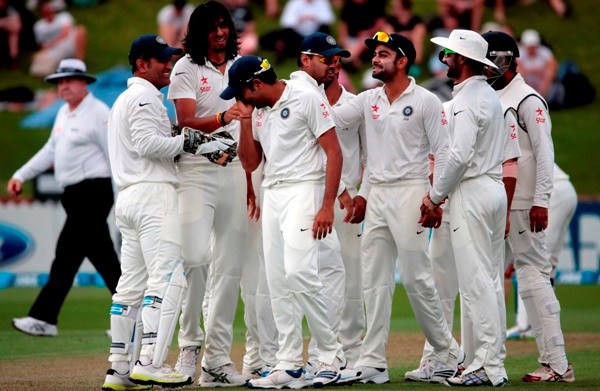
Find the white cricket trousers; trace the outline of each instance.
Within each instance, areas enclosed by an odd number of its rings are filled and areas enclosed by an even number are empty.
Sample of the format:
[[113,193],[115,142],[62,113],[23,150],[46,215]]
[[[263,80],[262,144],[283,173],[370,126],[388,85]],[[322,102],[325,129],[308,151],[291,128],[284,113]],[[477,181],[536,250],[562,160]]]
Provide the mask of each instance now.
[[558,180],[553,183],[554,187],[550,202],[548,226],[546,232],[547,245],[551,264],[553,268],[551,277],[555,278],[559,257],[564,245],[569,224],[576,210],[578,201],[577,194],[575,189],[569,180]]
[[[248,219],[246,212],[246,184],[245,173],[239,161],[235,160],[226,167],[209,164],[187,165],[179,167],[179,176],[181,183],[178,193],[182,226],[182,251],[188,287],[180,320],[180,328],[178,339],[180,348],[201,345],[203,338],[200,322],[208,275],[208,268],[211,263],[211,292],[208,319],[205,318],[206,346],[201,365],[208,369],[213,369],[232,362],[229,356],[232,342],[233,322],[237,305],[246,239]],[[214,235],[214,244],[211,255],[210,239],[211,231]]]
[[[323,284],[319,275],[319,242],[313,238],[312,228],[316,214],[321,208],[324,191],[324,183],[302,182],[264,189],[263,211],[263,244],[266,272],[275,322],[279,335],[279,346],[276,369],[289,370],[303,367],[303,359],[302,318],[306,316],[311,335],[316,339],[318,360],[326,364],[332,364],[341,348],[330,323]],[[338,240],[334,231],[322,240],[331,242],[333,247]]]
[[[178,201],[175,187],[168,183],[138,183],[125,188],[118,193],[115,209],[116,223],[122,235],[121,256],[121,274],[112,303],[140,307],[144,296],[153,296],[163,298],[172,273],[177,263],[181,261],[181,248],[180,244],[181,230],[180,218],[178,212]],[[142,310],[143,334],[157,333],[160,310],[146,305]]]
[[519,294],[524,303],[540,355],[539,362],[543,364],[548,364],[557,373],[562,374],[566,372],[568,364],[564,346],[564,339],[560,323],[560,306],[550,281],[552,269],[546,245],[546,235],[544,231],[536,233],[530,231],[529,210],[511,210],[510,214],[511,224],[511,232],[508,239],[515,260],[514,263],[517,277]]
[[500,272],[504,256],[504,235],[507,201],[503,183],[486,175],[482,175],[459,183],[449,196],[450,208],[451,239],[458,275],[462,305],[461,309],[473,324],[473,343],[474,355],[473,360],[463,373],[469,373],[483,368],[493,384],[498,384],[507,377],[503,362],[505,334],[505,305],[502,284],[503,280]]
[[395,268],[397,259],[403,283],[416,318],[428,341],[434,348],[436,359],[444,363],[451,362],[450,352],[456,358],[458,349],[445,321],[441,302],[432,278],[431,263],[427,253],[429,230],[422,227],[419,223],[421,202],[429,187],[428,180],[407,180],[384,185],[373,185],[368,198],[361,249],[364,297],[366,309],[367,331],[363,341],[361,358],[358,365],[387,369],[386,348],[389,334],[393,295],[395,288]]

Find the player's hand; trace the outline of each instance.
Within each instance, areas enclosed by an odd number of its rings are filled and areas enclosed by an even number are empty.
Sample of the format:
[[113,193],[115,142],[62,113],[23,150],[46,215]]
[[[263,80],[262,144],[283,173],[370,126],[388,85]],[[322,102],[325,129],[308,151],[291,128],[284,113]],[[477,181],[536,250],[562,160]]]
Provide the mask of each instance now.
[[506,220],[505,230],[505,234],[504,238],[506,239],[508,237],[510,230],[510,213],[507,213]]
[[342,210],[346,209],[346,214],[344,218],[344,222],[349,223],[353,217],[355,208],[353,199],[352,199],[347,190],[343,190],[345,191],[338,197],[338,199],[340,203],[340,207]]
[[529,216],[530,218],[530,228],[532,232],[540,232],[546,229],[548,224],[548,210],[549,209],[537,206],[532,206]]
[[365,198],[359,195],[355,197],[354,196],[353,202],[354,200],[354,215],[352,219],[351,218],[350,223],[355,224],[359,224],[363,222],[365,215],[366,210],[367,202]]
[[333,231],[334,214],[333,207],[325,207],[324,205],[316,215],[312,230],[313,232],[313,238],[320,240],[325,237]]
[[23,184],[20,180],[13,178],[11,178],[8,183],[7,186],[7,190],[10,196],[14,198],[15,198],[22,193],[22,184]]
[[430,211],[425,205],[421,205],[421,216],[418,222],[421,225],[426,228],[436,228],[436,229],[440,227],[442,222],[443,210],[442,208],[438,207]]
[[247,193],[247,204],[248,216],[251,220],[256,222],[259,220],[260,216],[260,208],[257,202],[255,194],[253,190],[249,190]]
[[241,116],[252,116],[252,114],[254,110],[254,106],[248,103],[243,102],[242,100],[238,100],[236,103],[237,108]]
[[515,263],[511,262],[506,269],[504,273],[504,278],[506,279],[511,279],[515,271],[514,264]]
[[236,104],[232,105],[229,109],[225,111],[224,118],[225,122],[228,124],[234,120],[239,120],[240,118],[241,113],[237,105]]

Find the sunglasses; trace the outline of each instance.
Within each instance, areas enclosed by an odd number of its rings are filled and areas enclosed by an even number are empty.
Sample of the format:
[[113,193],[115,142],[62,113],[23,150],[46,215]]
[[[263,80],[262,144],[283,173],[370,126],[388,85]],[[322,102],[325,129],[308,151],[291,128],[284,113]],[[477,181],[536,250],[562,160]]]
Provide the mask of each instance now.
[[[389,34],[385,32],[380,31],[375,33],[372,39],[379,42],[384,43],[389,43],[394,44],[394,42],[393,38]],[[403,50],[399,46],[395,45],[393,46],[398,49],[402,55],[406,57],[406,55]]]
[[261,66],[261,69],[253,73],[252,77],[251,77],[247,80],[245,80],[245,83],[248,84],[255,78],[262,73],[263,73],[271,69],[271,66],[267,59],[263,59],[263,60],[260,66]]
[[445,57],[451,54],[456,54],[456,52],[451,50],[447,48],[444,48],[443,52]]
[[341,57],[337,55],[331,56],[324,56],[320,54],[316,53],[306,52],[302,52],[302,54],[304,54],[318,57],[318,61],[326,65],[335,65],[340,62],[341,58]]

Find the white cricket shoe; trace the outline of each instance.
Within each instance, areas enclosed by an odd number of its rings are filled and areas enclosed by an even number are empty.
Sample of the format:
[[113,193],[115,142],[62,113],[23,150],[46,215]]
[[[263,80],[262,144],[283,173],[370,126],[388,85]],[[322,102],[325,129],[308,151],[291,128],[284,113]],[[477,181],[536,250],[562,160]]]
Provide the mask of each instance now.
[[426,382],[435,383],[444,383],[446,379],[455,376],[457,371],[457,366],[445,364],[435,359],[426,360],[421,364],[419,368],[405,373],[404,379],[408,381]]
[[174,369],[177,373],[180,373],[187,376],[191,378],[193,383],[196,376],[197,363],[199,356],[201,348],[200,346],[189,346],[181,349]]
[[331,385],[335,383],[340,379],[339,360],[335,359],[334,363],[330,365],[329,364],[319,363],[318,370],[315,375],[313,381],[313,387],[317,388],[321,388],[327,385]]
[[514,340],[531,339],[535,339],[535,336],[533,334],[533,329],[531,325],[530,325],[525,329],[523,329],[518,326],[514,326],[507,330],[507,340]]
[[317,372],[317,368],[310,362],[307,362],[303,371],[304,375],[306,381],[309,386],[312,386],[313,384],[314,379]]
[[262,366],[261,368],[250,368],[244,367],[242,370],[242,375],[248,379],[254,379],[261,378],[262,376],[263,370]]
[[248,387],[254,389],[299,389],[307,387],[308,385],[305,379],[304,372],[302,368],[294,370],[272,370],[268,376],[257,379],[251,379],[248,383]]
[[359,382],[363,384],[384,384],[390,382],[389,376],[389,372],[387,368],[379,368],[364,366],[360,367],[361,374]]
[[337,380],[336,385],[350,385],[360,380],[362,373],[359,369],[349,368],[345,368],[340,370],[340,378]]
[[489,378],[483,368],[481,368],[476,371],[465,374],[464,373],[457,377],[451,377],[446,380],[446,384],[450,386],[473,387],[483,386],[502,387],[507,384],[507,379],[505,378],[498,384],[494,385]]
[[202,374],[199,380],[199,385],[202,387],[237,387],[246,385],[249,379],[242,375],[236,370],[234,365],[230,363],[214,369],[207,369],[202,366]]
[[261,377],[265,377],[269,375],[274,369],[274,366],[273,366],[266,364],[265,364],[261,370]]
[[141,385],[133,383],[129,378],[129,373],[123,374],[118,373],[113,369],[108,369],[106,377],[104,383],[101,390],[117,391],[134,390],[146,390],[152,387],[149,385]]
[[133,383],[145,385],[156,385],[164,387],[180,387],[186,385],[191,384],[192,380],[189,376],[176,372],[171,366],[164,364],[160,367],[156,367],[150,363],[147,365],[143,365],[138,360],[135,366],[129,377],[129,378]]
[[561,375],[554,371],[550,366],[546,364],[542,364],[542,367],[533,372],[527,374],[521,379],[525,382],[575,382],[574,370],[570,362],[565,373]]
[[33,317],[28,316],[21,318],[13,318],[12,322],[12,326],[17,330],[24,333],[29,335],[36,336],[53,337],[58,335],[57,326],[48,323],[44,321],[33,318]]

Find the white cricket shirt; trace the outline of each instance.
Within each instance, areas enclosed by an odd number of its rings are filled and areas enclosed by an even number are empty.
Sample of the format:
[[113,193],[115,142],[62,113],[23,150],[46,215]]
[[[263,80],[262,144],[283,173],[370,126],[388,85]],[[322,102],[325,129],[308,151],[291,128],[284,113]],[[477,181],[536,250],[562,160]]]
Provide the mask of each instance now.
[[88,93],[74,111],[70,111],[68,104],[61,106],[55,120],[49,140],[28,162],[15,173],[12,177],[23,182],[32,179],[54,165],[55,177],[58,183],[63,187],[75,184],[87,179],[100,178],[107,178],[111,176],[108,154],[107,141],[107,124],[109,109],[105,104],[94,97],[92,93]]
[[519,160],[517,184],[511,209],[516,210],[526,210],[534,206],[538,206],[548,208],[553,187],[552,183],[554,164],[554,152],[551,131],[552,125],[545,100],[532,88],[526,84],[521,75],[517,74],[505,88],[497,91],[498,97],[503,104],[516,110],[518,123],[518,140],[522,155]]
[[501,164],[504,158],[504,145],[506,141],[506,134],[504,118],[501,104],[494,90],[488,85],[484,76],[474,76],[453,87],[453,98],[448,106],[452,109],[445,115],[452,118],[450,149],[444,171],[439,174],[436,167],[436,176],[430,194],[431,200],[437,204],[447,197],[459,182],[483,175],[487,175],[501,181],[502,177]]
[[325,156],[318,142],[318,138],[327,131],[335,126],[329,106],[324,97],[315,92],[313,88],[301,82],[291,80],[286,82],[286,86],[282,95],[273,107],[267,107],[253,111],[253,138],[261,144],[265,158],[263,186],[267,188],[281,184],[309,181],[325,181]]
[[343,128],[356,126],[363,120],[366,130],[367,159],[370,184],[384,184],[413,179],[427,179],[429,174],[428,156],[431,151],[436,156],[435,171],[440,173],[446,160],[449,143],[448,139],[447,122],[444,121],[442,103],[434,94],[417,85],[411,76],[410,84],[402,94],[393,102],[389,102],[383,86],[362,92],[354,99],[334,108],[337,126]]
[[114,180],[119,190],[136,183],[144,182],[169,183],[178,186],[179,182],[177,176],[174,157],[182,151],[184,138],[183,134],[176,137],[171,137],[171,126],[163,100],[163,96],[157,88],[145,79],[137,77],[133,77],[128,80],[128,89],[120,95],[111,110],[108,123],[108,144],[111,167]]
[[[172,101],[176,99],[193,99],[196,103],[195,117],[207,117],[229,109],[235,103],[235,99],[225,101],[218,96],[228,85],[228,71],[235,59],[227,61],[225,73],[223,74],[207,60],[204,65],[192,64],[191,56],[187,55],[177,61],[171,73],[171,82],[168,93],[168,99]],[[181,156],[178,165],[188,166],[200,164],[213,165],[210,161],[201,155],[186,154]],[[228,131],[237,142],[239,142],[240,126],[238,121],[233,121],[229,124],[214,131]]]

